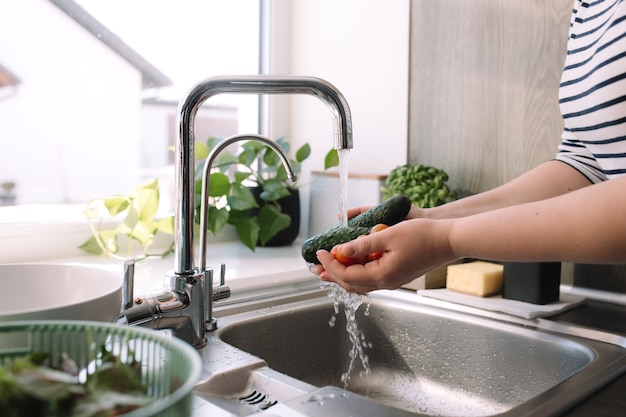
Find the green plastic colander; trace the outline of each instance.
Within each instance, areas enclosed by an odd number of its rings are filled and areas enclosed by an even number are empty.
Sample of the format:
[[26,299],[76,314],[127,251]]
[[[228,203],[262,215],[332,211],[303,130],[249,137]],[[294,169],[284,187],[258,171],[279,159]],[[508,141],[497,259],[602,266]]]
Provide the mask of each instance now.
[[102,345],[123,361],[137,360],[141,365],[143,382],[147,389],[147,394],[155,400],[145,406],[122,415],[124,417],[137,417],[160,416],[182,417],[191,415],[191,404],[193,387],[200,377],[202,367],[199,354],[193,347],[176,338],[169,338],[164,334],[143,328],[126,326],[100,322],[78,321],[15,321],[0,324],[0,365],[32,352],[45,352],[50,354],[50,366],[58,366],[64,353],[75,361],[84,376],[94,372],[98,367],[97,355]]

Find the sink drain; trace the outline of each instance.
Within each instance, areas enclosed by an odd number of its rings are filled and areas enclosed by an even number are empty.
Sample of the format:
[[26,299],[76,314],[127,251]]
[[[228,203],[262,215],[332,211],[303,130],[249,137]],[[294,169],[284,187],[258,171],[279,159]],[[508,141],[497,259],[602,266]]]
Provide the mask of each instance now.
[[251,405],[255,406],[261,410],[265,410],[271,407],[276,404],[277,404],[277,400],[272,400],[268,395],[262,392],[254,390],[249,395],[239,398],[239,401],[245,404]]

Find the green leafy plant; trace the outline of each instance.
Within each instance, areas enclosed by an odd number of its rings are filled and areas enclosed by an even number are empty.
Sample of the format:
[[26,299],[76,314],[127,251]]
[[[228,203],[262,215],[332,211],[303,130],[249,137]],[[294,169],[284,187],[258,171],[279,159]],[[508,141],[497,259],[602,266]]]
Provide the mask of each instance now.
[[[287,173],[278,156],[267,146],[255,141],[248,141],[233,151],[224,150],[217,157],[210,178],[209,232],[216,236],[227,224],[233,225],[241,242],[254,251],[259,243],[263,245],[291,223],[291,216],[281,211],[280,200],[298,188],[288,178]],[[94,255],[106,255],[122,259],[131,256],[139,245],[140,254],[134,256],[137,261],[150,256],[164,256],[173,251],[173,240],[165,251],[151,254],[149,250],[158,232],[174,235],[174,216],[157,218],[159,202],[159,185],[156,179],[137,188],[128,194],[95,198],[89,201],[83,214],[87,217],[93,235],[78,248]],[[198,162],[195,168],[195,222],[199,224],[203,168],[210,151],[221,139],[211,136],[206,142],[196,142],[195,155]],[[299,148],[291,162],[296,173],[300,172],[302,162],[310,156],[311,149],[308,143]],[[339,165],[338,152],[333,149],[325,155],[325,169]],[[291,146],[283,137],[276,141],[288,154]],[[251,215],[250,209],[259,208],[257,215]],[[106,227],[116,219],[120,221],[113,227]],[[259,191],[257,199],[253,192],[255,188]],[[126,249],[120,255],[120,246]]]
[[[173,241],[164,252],[153,254],[149,253],[149,247],[153,244],[156,233],[161,232],[170,235],[174,235],[174,220],[173,216],[157,218],[160,194],[157,179],[138,187],[128,194],[96,198],[89,201],[83,214],[87,217],[92,234],[92,237],[82,244],[79,248],[93,255],[106,255],[122,259],[130,256],[139,249],[139,255],[133,255],[137,261],[149,256],[163,256],[173,251]],[[105,227],[106,219],[120,219],[119,223],[113,228]],[[125,249],[120,256],[120,247],[121,243]],[[125,242],[122,242],[121,236],[125,238]]]
[[391,197],[396,194],[402,194],[408,197],[412,203],[420,207],[425,208],[435,207],[456,199],[456,193],[449,187],[447,183],[449,176],[444,170],[433,167],[420,164],[405,164],[395,168],[389,173],[384,186],[381,188],[383,200]]
[[[226,150],[217,155],[210,178],[210,201],[208,230],[214,235],[220,232],[227,223],[233,225],[241,242],[254,251],[258,244],[264,245],[279,232],[291,224],[291,215],[282,212],[279,200],[290,195],[298,186],[288,179],[287,173],[278,156],[270,147],[255,141],[248,141],[233,151]],[[220,139],[215,137],[209,137],[205,143],[197,142],[195,148],[196,158],[200,161],[196,167],[195,184],[196,200],[196,221],[199,222],[199,206],[201,201],[202,181],[202,173],[207,156]],[[311,146],[307,143],[297,149],[291,162],[296,173],[300,172],[302,163],[310,156]],[[337,151],[333,149],[325,156],[325,169],[338,165]],[[280,138],[275,141],[289,154],[290,146],[286,138]],[[258,208],[258,215],[251,215],[250,209]],[[254,188],[259,190],[257,199],[253,193]]]

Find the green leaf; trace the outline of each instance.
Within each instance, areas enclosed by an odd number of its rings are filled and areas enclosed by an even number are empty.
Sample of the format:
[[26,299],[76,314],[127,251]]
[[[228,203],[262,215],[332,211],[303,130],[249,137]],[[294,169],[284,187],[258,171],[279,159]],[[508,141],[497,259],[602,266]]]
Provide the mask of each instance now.
[[145,222],[140,219],[130,233],[130,237],[136,240],[143,246],[149,246],[152,242],[154,238],[154,233],[156,230],[156,223],[151,221],[152,222]]
[[278,154],[272,149],[268,147],[266,147],[264,154],[263,152],[263,157],[262,159],[264,164],[269,167],[273,167],[277,166],[280,162],[280,160]]
[[217,208],[213,206],[209,206],[209,211],[208,228],[211,233],[215,235],[228,223],[229,217],[229,211],[225,208]]
[[158,184],[156,189],[151,187],[141,187],[135,190],[133,205],[136,209],[139,217],[139,219],[146,221],[152,221],[157,213],[159,204],[159,197]]
[[295,157],[296,157],[296,161],[301,163],[309,157],[311,153],[311,149],[310,145],[307,143],[300,147],[297,151]]
[[275,140],[275,142],[288,154],[290,151],[290,145],[286,138],[283,136],[280,137]]
[[[227,175],[217,172],[213,172],[209,177],[209,183],[210,187],[209,194],[210,197],[218,197],[228,195],[230,191],[231,186],[230,181]],[[201,183],[199,188],[200,188],[199,193],[201,193]]]
[[211,151],[217,144],[223,140],[223,138],[214,136],[209,136],[207,139],[206,144]]
[[[281,165],[277,167],[276,171],[275,180],[277,180],[283,182],[291,182],[289,181],[286,169],[282,163]],[[294,165],[296,164],[292,164],[292,166]]]
[[245,211],[239,211],[231,210],[229,222],[230,223],[235,225],[237,234],[241,242],[254,252],[256,247],[259,238],[259,233],[260,227],[256,217],[249,217]]
[[128,197],[118,196],[115,196],[104,199],[104,204],[108,211],[111,216],[115,216],[125,211],[128,207],[130,203]]
[[256,200],[250,190],[250,189],[240,184],[232,184],[227,200],[228,204],[232,210],[249,210],[247,209],[258,207]]
[[326,154],[324,162],[324,168],[325,170],[339,165],[339,159],[338,152],[336,149],[332,149]]
[[[91,238],[79,247],[91,254],[98,255],[108,253],[117,253],[119,248],[117,242],[118,233],[116,230],[104,229],[105,230],[100,230]],[[99,249],[95,249],[94,245],[97,245]]]
[[100,245],[99,245],[97,240],[96,237],[91,236],[93,237],[90,238],[85,242],[78,248],[92,255],[102,255],[104,252]]
[[155,178],[155,179],[151,181],[141,185],[142,186],[137,187],[137,189],[146,189],[156,191],[158,194],[159,186],[158,179]]
[[273,180],[268,180],[264,183],[263,190],[260,194],[261,199],[267,201],[275,201],[281,198],[288,196],[290,193],[289,189],[286,187],[284,183],[276,179],[271,179]]
[[279,232],[287,228],[291,223],[291,218],[288,214],[281,213],[279,209],[273,205],[267,204],[262,207],[259,213],[258,219],[258,223],[260,226],[259,235],[259,239],[262,245],[264,245]]
[[235,182],[240,183],[241,183],[249,178],[252,174],[251,172],[237,171],[236,171],[234,175],[235,177]]
[[131,206],[128,211],[127,215],[123,222],[121,226],[127,226],[129,231],[133,229],[140,220],[140,214],[138,210],[133,206]]
[[196,142],[195,143],[194,153],[195,155],[195,159],[205,159],[209,156],[210,150],[209,145],[198,141]]
[[238,158],[234,155],[227,151],[222,151],[216,158],[212,168],[219,168],[219,170],[223,172],[227,171],[230,166],[238,163]]
[[117,240],[118,234],[113,230],[106,229],[108,230],[103,230],[98,233],[100,240],[105,244],[105,249],[112,253],[117,253],[119,249],[118,247]]
[[240,146],[245,150],[252,150],[254,151],[258,154],[267,146],[262,143],[257,141],[248,141],[244,143]]
[[246,149],[245,149],[239,154],[238,161],[241,164],[250,167],[258,157],[258,150],[250,148]]
[[103,361],[102,365],[96,369],[96,371],[88,376],[84,386],[91,391],[106,390],[111,390],[120,393],[139,393],[146,392],[141,380],[141,366],[136,363],[127,364],[120,362],[115,363],[110,361]]
[[160,219],[156,222],[156,227],[158,231],[165,233],[169,235],[174,235],[174,216],[169,216],[164,218]]
[[[285,184],[292,184],[295,188],[295,183],[290,180],[285,167],[282,163],[281,165],[277,167],[276,172],[275,179],[284,183]],[[298,161],[291,160],[292,169],[296,175],[300,174],[301,170],[301,165]]]

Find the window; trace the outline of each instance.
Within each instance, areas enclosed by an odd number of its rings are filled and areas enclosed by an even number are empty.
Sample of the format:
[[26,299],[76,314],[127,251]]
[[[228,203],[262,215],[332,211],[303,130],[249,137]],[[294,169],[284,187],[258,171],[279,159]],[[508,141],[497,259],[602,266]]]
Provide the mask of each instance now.
[[[0,69],[12,82],[0,83],[0,192],[0,204],[67,203],[81,204],[94,197],[131,191],[136,185],[158,176],[165,191],[174,173],[169,147],[175,138],[177,103],[196,82],[217,75],[258,73],[259,64],[259,0],[230,2],[213,0],[34,0],[27,2],[15,2],[0,17]],[[210,98],[197,113],[196,140],[212,135],[224,136],[243,131],[257,131],[258,97],[225,95]]]

